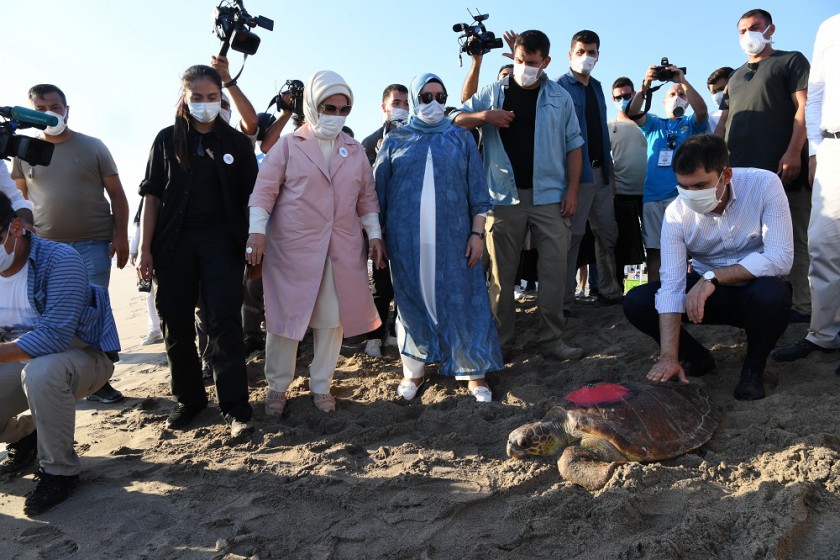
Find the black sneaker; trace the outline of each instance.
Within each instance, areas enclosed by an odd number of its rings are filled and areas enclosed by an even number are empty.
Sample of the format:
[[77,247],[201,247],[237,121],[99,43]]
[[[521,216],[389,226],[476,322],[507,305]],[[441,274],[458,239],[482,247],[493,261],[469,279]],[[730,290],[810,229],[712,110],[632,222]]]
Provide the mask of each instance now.
[[86,397],[87,400],[95,402],[99,402],[109,404],[117,402],[123,399],[124,397],[122,393],[111,386],[109,382],[106,382],[98,391]]
[[246,335],[244,339],[245,350],[248,355],[257,352],[261,352],[265,350],[265,341],[262,336],[256,335]]
[[835,352],[835,348],[825,348],[813,343],[805,338],[796,342],[793,346],[776,349],[771,356],[775,361],[786,362],[798,360],[807,356],[813,352],[818,351],[825,353]]
[[25,469],[34,463],[37,458],[37,432],[34,432],[16,442],[7,445],[7,455],[4,460],[0,463],[0,475],[7,475],[17,473]]
[[61,475],[51,475],[40,469],[35,476],[37,484],[34,490],[27,495],[24,507],[24,514],[30,517],[44,513],[71,496],[77,485],[79,479],[78,475],[65,476]]
[[168,428],[175,430],[187,427],[194,419],[206,406],[197,407],[193,407],[180,403],[178,403],[173,411],[167,419],[166,423]]
[[602,295],[598,294],[595,299],[595,307],[605,307],[622,304],[624,300],[624,296],[623,295],[613,298],[609,298]]
[[202,360],[202,379],[209,380],[213,378],[213,373],[211,364],[207,361]]
[[741,376],[734,392],[735,399],[740,400],[759,400],[765,398],[765,390],[763,384],[763,370],[755,368],[744,367],[741,372]]

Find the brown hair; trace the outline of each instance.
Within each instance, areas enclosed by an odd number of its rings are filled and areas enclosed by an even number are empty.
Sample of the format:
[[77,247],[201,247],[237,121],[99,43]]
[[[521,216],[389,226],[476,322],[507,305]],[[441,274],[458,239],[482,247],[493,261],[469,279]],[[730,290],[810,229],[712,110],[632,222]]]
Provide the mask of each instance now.
[[182,76],[182,88],[184,92],[177,108],[173,136],[173,143],[176,160],[184,171],[190,171],[189,156],[189,139],[190,115],[185,92],[193,82],[203,78],[208,78],[216,84],[221,92],[222,86],[222,80],[220,74],[210,66],[202,65],[195,65],[188,68]]

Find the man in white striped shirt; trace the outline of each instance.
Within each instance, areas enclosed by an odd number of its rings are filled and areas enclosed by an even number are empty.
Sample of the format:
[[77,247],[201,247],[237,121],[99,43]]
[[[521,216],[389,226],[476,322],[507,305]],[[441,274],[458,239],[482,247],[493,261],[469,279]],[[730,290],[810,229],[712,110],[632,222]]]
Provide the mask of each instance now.
[[[642,285],[630,291],[625,298],[624,311],[631,324],[661,343],[660,357],[646,377],[651,381],[664,382],[677,375],[682,383],[688,383],[686,375],[701,376],[716,367],[712,354],[681,327],[682,320],[698,324],[725,324],[744,328],[747,336],[747,352],[734,398],[741,400],[754,400],[764,398],[763,373],[767,356],[787,326],[791,302],[791,288],[780,277],[788,273],[794,260],[791,217],[782,183],[776,174],[761,169],[729,167],[727,147],[722,139],[708,134],[689,138],[676,152],[673,164],[677,179],[679,196],[667,208],[661,234],[661,281]],[[691,272],[686,272],[689,257],[692,261]]]

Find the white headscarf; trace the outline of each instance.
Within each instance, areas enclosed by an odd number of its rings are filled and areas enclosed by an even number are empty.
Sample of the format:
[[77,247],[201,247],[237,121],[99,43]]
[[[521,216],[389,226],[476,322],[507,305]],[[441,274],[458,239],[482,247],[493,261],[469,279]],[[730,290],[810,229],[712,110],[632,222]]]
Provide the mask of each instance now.
[[332,71],[319,71],[309,78],[304,88],[303,109],[306,120],[316,137],[320,138],[317,131],[320,115],[317,108],[326,98],[336,94],[343,94],[348,98],[349,104],[353,104],[353,95],[351,89],[340,75]]

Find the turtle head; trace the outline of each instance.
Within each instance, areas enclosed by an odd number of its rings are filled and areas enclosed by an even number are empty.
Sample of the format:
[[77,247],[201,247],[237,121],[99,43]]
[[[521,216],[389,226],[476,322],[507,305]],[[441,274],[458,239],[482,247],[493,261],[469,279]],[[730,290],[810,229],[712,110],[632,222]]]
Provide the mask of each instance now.
[[516,459],[523,459],[528,456],[554,456],[564,444],[564,439],[557,427],[556,423],[549,421],[541,421],[523,425],[510,433],[507,444],[507,456]]

